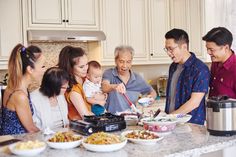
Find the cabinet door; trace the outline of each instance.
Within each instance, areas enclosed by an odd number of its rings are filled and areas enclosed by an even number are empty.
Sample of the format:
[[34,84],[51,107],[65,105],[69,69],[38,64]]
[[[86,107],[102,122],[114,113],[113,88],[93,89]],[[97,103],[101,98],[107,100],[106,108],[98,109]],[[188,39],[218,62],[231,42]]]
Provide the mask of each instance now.
[[103,65],[113,65],[114,63],[114,51],[115,47],[121,44],[125,44],[125,39],[124,34],[125,36],[124,27],[124,11],[123,13],[124,7],[124,1],[122,0],[102,0],[101,3],[101,28],[104,32],[106,35],[106,40],[102,42],[102,46],[101,61]]
[[172,61],[171,60],[167,54],[163,49],[165,46],[165,33],[170,30],[169,15],[169,1],[165,0],[150,0],[149,7],[150,21],[150,29],[149,33],[150,39],[150,60],[154,63],[159,63],[157,64],[164,63],[169,63]]
[[22,31],[22,15],[21,4],[21,0],[10,0],[4,1],[6,0],[0,0],[0,48],[0,69],[7,69],[7,65],[8,59],[13,48],[17,43],[21,43],[23,42]]
[[47,27],[62,27],[64,24],[63,20],[65,20],[64,11],[64,0],[30,0],[28,1],[29,17],[29,26],[34,27],[34,26]]
[[174,28],[179,28],[184,30],[188,33],[189,37],[189,50],[195,53],[197,57],[198,57],[203,60],[205,60],[207,54],[203,52],[206,51],[203,49],[204,45],[203,46],[202,38],[204,30],[204,10],[203,1],[201,0],[170,0],[171,6],[171,27]]
[[149,57],[149,50],[148,43],[149,45],[148,34],[148,27],[147,4],[147,0],[128,0],[127,3],[127,15],[125,21],[127,24],[126,30],[127,40],[126,42],[134,48],[135,52],[133,63],[133,64],[146,63]]
[[67,20],[68,20],[67,25],[69,27],[75,27],[83,29],[90,29],[97,30],[99,29],[98,20],[98,9],[99,5],[98,0],[67,0],[67,8],[66,6],[67,12],[66,10],[67,16],[68,17]]

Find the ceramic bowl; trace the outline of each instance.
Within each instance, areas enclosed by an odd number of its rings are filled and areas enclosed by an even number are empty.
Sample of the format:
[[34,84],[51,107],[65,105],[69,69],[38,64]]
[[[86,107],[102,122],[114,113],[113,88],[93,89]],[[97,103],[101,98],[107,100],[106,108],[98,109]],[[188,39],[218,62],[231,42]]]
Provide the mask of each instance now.
[[142,98],[138,100],[138,103],[142,106],[144,107],[149,106],[152,100],[152,98],[144,97],[146,98]]
[[146,118],[142,119],[144,129],[147,130],[155,132],[169,132],[175,129],[177,121],[176,118],[162,117],[156,117],[155,119],[151,117]]

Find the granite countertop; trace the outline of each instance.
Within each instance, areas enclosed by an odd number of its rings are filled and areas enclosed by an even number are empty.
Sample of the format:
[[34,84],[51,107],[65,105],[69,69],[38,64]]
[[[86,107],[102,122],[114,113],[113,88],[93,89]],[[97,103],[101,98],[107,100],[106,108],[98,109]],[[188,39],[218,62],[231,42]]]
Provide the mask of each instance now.
[[[159,141],[156,145],[147,146],[135,144],[128,142],[126,146],[122,149],[118,151],[109,153],[101,153],[91,152],[86,150],[81,146],[77,148],[73,149],[65,150],[58,150],[47,147],[46,150],[39,155],[41,157],[57,157],[61,156],[78,157],[83,157],[87,156],[92,157],[112,157],[125,157],[129,156],[138,157],[181,157],[194,156],[198,156],[203,153],[206,153],[226,148],[232,146],[236,145],[236,136],[224,137],[210,136],[205,127],[205,126],[196,125],[192,124],[182,124],[177,126],[177,128],[170,134],[165,136],[163,140]],[[32,140],[37,139],[42,140],[46,137],[40,133],[33,134],[27,134],[16,137],[25,140]],[[0,156],[3,157],[14,156],[8,152],[4,153],[0,153]],[[142,126],[131,126],[125,130],[134,129],[142,129]],[[114,133],[118,134],[121,132],[116,132]]]

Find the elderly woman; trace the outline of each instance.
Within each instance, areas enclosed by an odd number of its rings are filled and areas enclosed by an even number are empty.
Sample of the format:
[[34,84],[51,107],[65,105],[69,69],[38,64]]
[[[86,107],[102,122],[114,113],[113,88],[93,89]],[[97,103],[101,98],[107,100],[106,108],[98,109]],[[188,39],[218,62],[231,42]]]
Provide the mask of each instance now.
[[131,70],[132,63],[134,52],[133,48],[129,46],[125,46],[120,46],[115,48],[115,60],[116,66],[117,67],[108,69],[104,72],[103,77],[102,86],[103,92],[108,93],[108,96],[106,106],[107,110],[112,113],[121,112],[130,109],[129,105],[126,100],[122,94],[126,93],[126,94],[134,104],[137,101],[140,94],[148,94],[148,96],[153,98],[154,100],[156,97],[156,93],[155,91],[142,77]]
[[68,86],[69,77],[68,73],[61,69],[57,67],[52,67],[47,70],[43,76],[42,82],[40,88],[34,91],[29,95],[31,95],[32,103],[34,107],[35,113],[33,116],[34,121],[37,127],[42,130],[49,127],[50,128],[54,129],[55,128],[59,128],[67,126],[69,122],[67,117],[68,111],[67,107],[67,103],[65,99],[64,94]]

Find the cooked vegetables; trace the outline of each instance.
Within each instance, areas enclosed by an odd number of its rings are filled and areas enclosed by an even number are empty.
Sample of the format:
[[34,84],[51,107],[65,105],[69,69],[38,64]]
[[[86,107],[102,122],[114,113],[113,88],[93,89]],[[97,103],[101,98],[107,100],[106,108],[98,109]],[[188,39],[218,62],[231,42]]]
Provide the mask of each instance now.
[[125,135],[125,137],[129,138],[138,139],[147,139],[145,140],[150,139],[156,139],[160,137],[156,135],[155,134],[150,132],[151,131],[144,130],[140,131],[142,130],[136,130],[134,131],[133,131]]
[[70,132],[60,132],[56,133],[54,136],[47,141],[51,142],[71,142],[76,141],[82,139],[82,137],[80,136],[74,135]]

